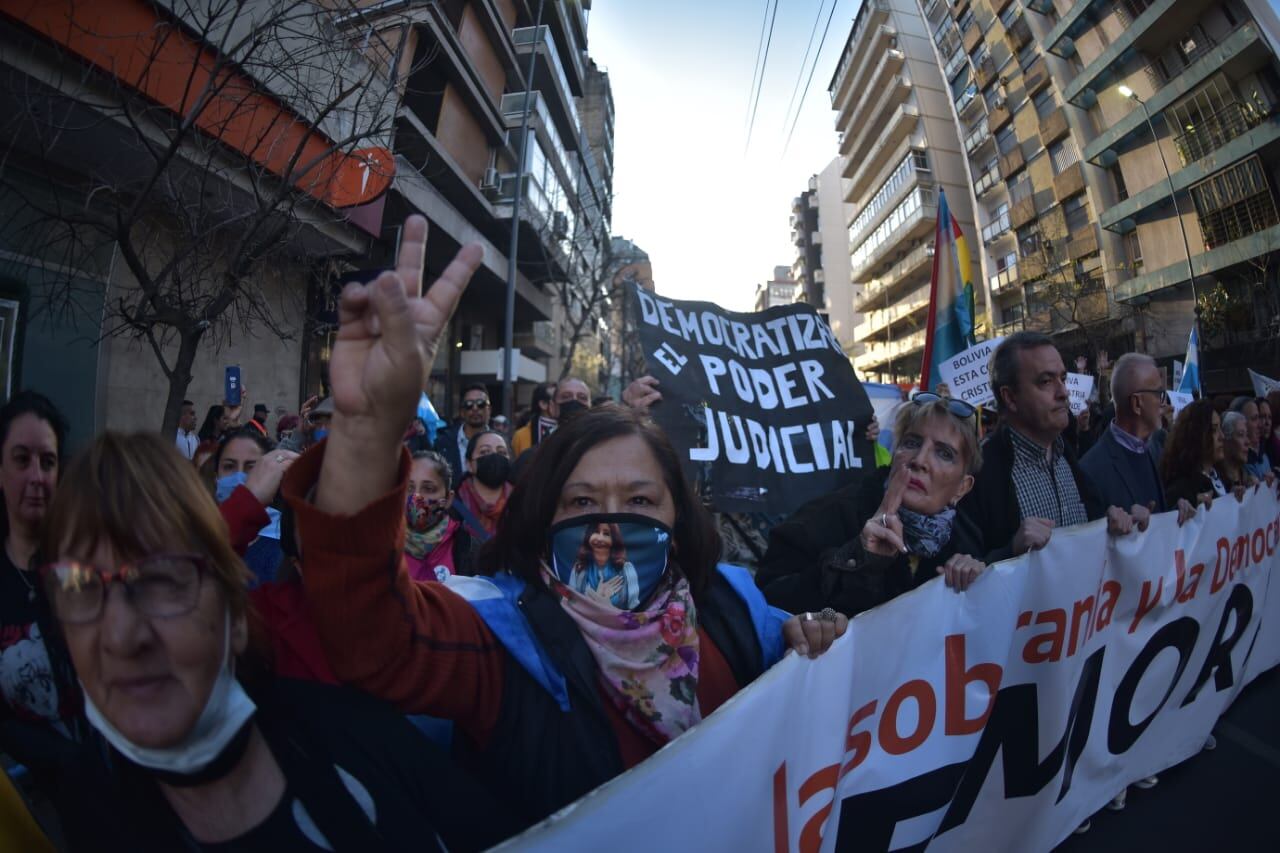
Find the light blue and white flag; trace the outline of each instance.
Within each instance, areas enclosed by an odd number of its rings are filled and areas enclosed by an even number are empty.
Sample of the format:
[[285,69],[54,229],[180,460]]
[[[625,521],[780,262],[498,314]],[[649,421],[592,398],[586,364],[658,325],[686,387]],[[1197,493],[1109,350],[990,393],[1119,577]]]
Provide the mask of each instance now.
[[1195,393],[1198,397],[1201,391],[1199,369],[1198,338],[1197,327],[1193,325],[1190,333],[1187,354],[1181,380],[1176,390],[1183,393]]

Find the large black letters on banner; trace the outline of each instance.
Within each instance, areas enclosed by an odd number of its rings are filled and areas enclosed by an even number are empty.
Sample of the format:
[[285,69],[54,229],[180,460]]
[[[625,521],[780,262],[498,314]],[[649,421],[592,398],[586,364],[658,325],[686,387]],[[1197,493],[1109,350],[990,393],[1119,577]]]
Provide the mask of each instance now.
[[649,373],[659,380],[663,400],[652,412],[684,459],[687,473],[708,490],[715,509],[728,512],[790,513],[807,501],[847,485],[874,467],[874,455],[864,436],[874,410],[849,361],[824,320],[809,305],[795,304],[747,314],[727,311],[714,304],[664,299],[631,284],[627,290]]

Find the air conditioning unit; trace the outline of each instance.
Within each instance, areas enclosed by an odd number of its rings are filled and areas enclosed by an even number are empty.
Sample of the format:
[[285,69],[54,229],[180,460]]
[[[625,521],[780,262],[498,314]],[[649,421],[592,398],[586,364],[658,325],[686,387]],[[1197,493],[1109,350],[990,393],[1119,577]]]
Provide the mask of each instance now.
[[997,109],[1001,109],[1005,107],[1006,101],[1005,97],[1001,95],[996,95],[993,99],[993,107]]
[[499,171],[495,168],[491,167],[486,169],[480,184],[481,191],[492,191],[498,189],[499,177]]
[[569,227],[569,223],[567,215],[562,212],[557,211],[553,213],[552,224],[552,233],[555,238],[560,239],[568,237]]

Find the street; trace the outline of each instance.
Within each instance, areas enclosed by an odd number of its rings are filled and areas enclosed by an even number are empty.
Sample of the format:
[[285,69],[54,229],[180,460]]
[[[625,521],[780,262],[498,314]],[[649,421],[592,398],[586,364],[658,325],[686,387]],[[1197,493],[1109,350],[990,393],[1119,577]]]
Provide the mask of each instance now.
[[1130,787],[1126,809],[1119,813],[1104,810],[1094,816],[1090,832],[1072,836],[1056,849],[1062,853],[1109,851],[1159,850],[1168,853],[1183,851],[1271,851],[1280,848],[1280,831],[1273,822],[1280,788],[1280,726],[1276,726],[1280,703],[1280,671],[1273,669],[1247,687],[1214,729],[1218,746],[1160,774],[1159,785],[1147,791]]

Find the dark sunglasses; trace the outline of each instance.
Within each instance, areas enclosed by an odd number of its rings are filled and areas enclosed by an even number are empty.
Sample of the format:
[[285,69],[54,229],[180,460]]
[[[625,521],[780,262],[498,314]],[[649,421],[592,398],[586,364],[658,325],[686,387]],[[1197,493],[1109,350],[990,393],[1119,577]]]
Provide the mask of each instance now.
[[490,407],[490,401],[486,399],[474,400],[467,400],[462,402],[461,407],[464,410],[484,409]]
[[977,411],[975,407],[968,403],[955,398],[944,397],[932,392],[918,392],[911,398],[911,402],[916,405],[924,405],[940,401],[944,401],[950,414],[962,419],[974,417]]

